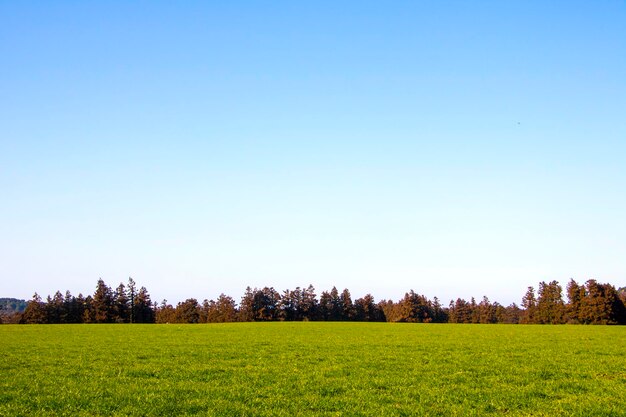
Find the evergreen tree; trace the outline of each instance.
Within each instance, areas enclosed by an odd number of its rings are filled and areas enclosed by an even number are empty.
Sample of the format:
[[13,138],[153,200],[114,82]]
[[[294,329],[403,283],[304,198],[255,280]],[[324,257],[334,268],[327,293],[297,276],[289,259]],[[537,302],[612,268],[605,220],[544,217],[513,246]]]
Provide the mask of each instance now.
[[299,315],[302,320],[316,320],[318,313],[317,315],[318,304],[314,287],[310,284],[307,288],[303,289],[301,295],[301,299],[299,305]]
[[238,313],[234,299],[224,294],[220,294],[217,301],[205,301],[206,317],[206,322],[211,323],[216,323],[233,322],[237,321]]
[[76,298],[72,296],[69,290],[67,290],[64,297],[63,304],[64,316],[61,322],[68,323],[82,323],[82,311],[79,306]]
[[475,324],[480,323],[480,319],[478,307],[474,297],[472,297],[470,301],[471,317],[471,323]]
[[331,320],[333,308],[332,302],[332,298],[329,292],[323,291],[320,296],[320,299],[318,307],[317,315],[320,320],[327,321]]
[[528,289],[522,300],[522,307],[524,310],[520,323],[525,324],[529,324],[536,323],[535,319],[536,307],[536,303],[537,305],[534,289],[531,285]]
[[124,284],[120,283],[115,292],[114,296],[115,316],[114,321],[122,323],[126,323],[130,322],[130,303],[127,294],[127,290]]
[[458,323],[463,324],[472,323],[473,311],[470,303],[463,299],[459,298],[453,303],[451,300],[449,311],[449,322],[454,323]]
[[582,323],[589,324],[621,324],[626,322],[624,311],[624,306],[619,297],[617,292],[613,286],[609,284],[601,284],[592,279],[586,282],[586,294],[581,303],[581,307],[579,313],[579,318]]
[[83,320],[82,318],[83,323],[95,323],[95,311],[93,305],[93,298],[90,294],[85,298],[84,302],[83,315]]
[[200,319],[200,307],[197,300],[193,298],[189,298],[183,302],[179,302],[176,308],[176,323],[199,323]]
[[129,319],[130,323],[135,323],[135,299],[137,294],[136,285],[135,281],[129,276],[128,283],[126,288],[127,290],[127,298],[129,305]]
[[244,295],[241,300],[240,304],[239,315],[239,321],[247,322],[254,320],[254,293],[250,286],[247,286]]
[[355,319],[359,321],[364,321],[368,322],[377,321],[384,321],[384,315],[382,311],[375,302],[374,298],[371,294],[367,294],[363,297],[358,299],[354,301],[355,309]]
[[330,292],[330,307],[329,320],[334,321],[341,321],[343,314],[343,308],[339,294],[337,289],[334,285]]
[[217,322],[235,322],[237,319],[237,309],[236,304],[233,298],[222,293],[218,298],[216,304]]
[[255,289],[253,293],[253,302],[252,306],[253,314],[253,320],[258,321],[272,321],[278,319],[278,305],[280,301],[280,294],[272,287],[265,287],[260,290]]
[[155,314],[150,296],[146,288],[142,286],[137,294],[135,298],[134,309],[135,323],[155,323]]
[[168,301],[164,299],[161,304],[156,310],[156,323],[164,324],[171,323],[176,323],[176,312],[175,308],[171,305],[166,302]]
[[581,323],[580,314],[582,302],[586,295],[586,291],[584,285],[582,286],[572,279],[571,278],[567,286],[567,291],[568,303],[566,306],[567,322],[573,324],[577,324]]
[[441,304],[438,298],[435,296],[432,302],[432,306],[433,322],[436,323],[448,323],[448,311]]
[[397,321],[419,323],[428,323],[432,322],[433,318],[432,306],[425,296],[416,294],[413,290],[410,290],[398,304],[398,315],[396,318]]
[[565,322],[565,305],[562,298],[562,289],[556,280],[548,283],[542,281],[539,285],[538,296],[535,313],[534,322],[542,324],[561,324]]
[[298,320],[299,311],[300,293],[300,288],[298,287],[293,291],[288,290],[290,289],[285,290],[282,295],[278,306],[279,310],[279,319],[289,321]]
[[36,292],[30,301],[28,301],[24,312],[22,315],[20,322],[27,324],[43,324],[47,323],[47,316],[45,306],[40,296]]
[[496,311],[496,307],[489,301],[488,297],[484,296],[482,300],[478,305],[477,309],[478,311],[479,323],[486,324],[491,324],[497,322]]
[[46,308],[47,322],[51,324],[57,324],[64,323],[65,316],[64,299],[63,295],[60,291],[56,291],[53,297],[48,296],[47,299]]
[[110,287],[108,287],[102,279],[98,279],[97,286],[93,298],[92,305],[94,312],[94,319],[96,323],[113,323],[115,316],[114,296]]
[[341,319],[345,321],[350,321],[354,319],[355,313],[355,309],[351,297],[349,290],[347,288],[343,290],[340,296],[341,315]]
[[378,304],[378,308],[381,310],[386,321],[391,322],[397,322],[401,321],[400,313],[398,304],[393,302],[393,300],[381,300]]
[[84,314],[85,310],[85,299],[81,292],[77,297],[70,296],[72,297],[68,301],[68,298],[69,290],[67,295],[66,293],[66,301],[69,305],[68,310],[68,323],[83,323]]

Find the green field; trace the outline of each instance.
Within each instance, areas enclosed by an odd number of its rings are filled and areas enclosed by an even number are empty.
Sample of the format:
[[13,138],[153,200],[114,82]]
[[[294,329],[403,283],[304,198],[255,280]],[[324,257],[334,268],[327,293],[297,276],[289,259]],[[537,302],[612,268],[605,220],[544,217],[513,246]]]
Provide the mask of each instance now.
[[256,415],[416,415],[467,416],[473,415],[626,416],[626,327],[592,326],[456,325],[370,323],[275,323],[188,325],[0,325],[0,416],[54,415],[221,415],[225,416]]

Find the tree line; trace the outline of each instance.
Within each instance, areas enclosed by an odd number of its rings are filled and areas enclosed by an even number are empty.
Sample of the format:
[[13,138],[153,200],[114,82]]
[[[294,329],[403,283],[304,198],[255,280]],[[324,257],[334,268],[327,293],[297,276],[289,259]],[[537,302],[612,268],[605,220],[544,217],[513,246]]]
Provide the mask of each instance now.
[[174,306],[163,300],[160,304],[152,302],[146,287],[138,288],[132,277],[126,284],[120,283],[114,290],[99,278],[94,294],[85,297],[81,294],[75,297],[67,290],[64,295],[59,291],[43,300],[36,292],[23,311],[0,316],[5,323],[212,323],[262,321],[362,321],[428,323],[470,323],[547,324],[626,324],[626,288],[617,289],[612,285],[590,280],[582,285],[571,279],[566,287],[566,301],[560,284],[556,281],[539,283],[538,290],[528,287],[520,306],[514,303],[506,307],[485,297],[478,302],[473,297],[468,301],[461,298],[451,301],[448,306],[442,305],[438,298],[430,299],[411,290],[399,301],[383,300],[376,302],[371,293],[353,300],[348,288],[340,292],[336,287],[317,295],[314,286],[277,291],[273,287],[247,288],[239,303],[229,296],[222,294],[214,300],[199,301],[192,297]]
[[75,297],[68,290],[63,295],[59,290],[52,296],[48,296],[45,303],[37,293],[28,301],[25,309],[14,322],[29,324],[41,323],[48,324],[75,323],[155,323],[155,310],[149,294],[145,287],[137,288],[136,284],[131,277],[126,284],[121,283],[114,291],[102,279],[98,280],[94,294],[85,297],[81,294]]

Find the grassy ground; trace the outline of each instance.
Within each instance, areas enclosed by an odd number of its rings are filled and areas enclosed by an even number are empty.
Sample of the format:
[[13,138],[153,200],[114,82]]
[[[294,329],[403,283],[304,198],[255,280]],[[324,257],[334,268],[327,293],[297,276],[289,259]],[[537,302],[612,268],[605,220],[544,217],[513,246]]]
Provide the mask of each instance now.
[[574,326],[369,324],[365,323],[242,323],[218,325],[0,325],[0,416],[61,415],[221,415],[225,416],[365,415],[481,416],[485,415],[584,416],[626,416],[626,327]]

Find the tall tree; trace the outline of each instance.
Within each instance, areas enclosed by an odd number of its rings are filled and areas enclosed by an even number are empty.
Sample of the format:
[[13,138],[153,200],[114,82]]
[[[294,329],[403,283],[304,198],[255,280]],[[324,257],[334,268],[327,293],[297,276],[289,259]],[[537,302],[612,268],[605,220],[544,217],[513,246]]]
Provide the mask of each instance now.
[[626,321],[624,304],[621,301],[617,292],[613,286],[609,284],[600,284],[594,279],[586,281],[586,294],[581,303],[581,307],[579,313],[579,319],[586,324],[622,324]]
[[164,324],[171,323],[176,323],[176,309],[172,305],[167,303],[167,299],[166,301],[165,298],[156,310],[156,323]]
[[375,302],[374,298],[371,294],[367,294],[363,297],[358,299],[354,301],[355,309],[355,319],[359,321],[364,321],[368,322],[377,321],[384,321],[384,315],[382,311]]
[[580,318],[580,314],[582,302],[586,295],[586,290],[584,285],[579,285],[574,279],[570,279],[566,288],[568,300],[568,304],[566,306],[567,322],[573,324],[577,324],[581,322]]
[[343,316],[343,309],[340,297],[337,289],[334,285],[330,292],[330,307],[331,307],[329,316],[329,320],[334,321],[340,321]]
[[224,294],[220,294],[216,302],[212,300],[205,302],[206,316],[206,322],[211,323],[233,322],[237,320],[238,313],[234,299]]
[[272,321],[278,319],[278,305],[280,301],[280,294],[272,287],[265,287],[260,290],[255,289],[253,293],[253,303],[252,307],[253,313],[253,320],[258,321]]
[[146,288],[142,286],[137,294],[135,298],[134,308],[135,322],[138,323],[155,323],[155,314],[150,296]]
[[84,300],[83,316],[82,321],[84,323],[95,323],[95,311],[93,305],[93,297],[89,294]]
[[434,297],[433,301],[431,302],[433,318],[432,321],[435,323],[448,323],[448,313],[447,309],[442,306],[438,298]]
[[465,300],[458,297],[454,304],[451,300],[449,310],[449,322],[454,323],[461,323],[459,324],[468,323],[472,323],[473,310],[471,304]]
[[288,289],[284,291],[282,295],[278,306],[279,310],[279,318],[282,320],[291,321],[299,319],[300,288],[298,286],[295,290],[291,291]]
[[120,283],[116,290],[114,295],[115,317],[115,322],[126,323],[130,322],[130,303],[127,294],[127,290],[124,284]]
[[377,304],[379,309],[382,311],[386,321],[389,322],[397,322],[401,321],[399,307],[398,303],[394,303],[390,298],[389,300],[382,300]]
[[549,283],[542,281],[539,286],[536,310],[535,322],[542,324],[561,324],[565,322],[565,305],[562,296],[562,287],[557,283],[559,282],[553,280]]
[[318,304],[316,296],[315,289],[310,283],[308,287],[303,289],[301,295],[301,299],[299,305],[299,313],[302,320],[315,320],[317,317],[317,312]]
[[354,319],[355,313],[355,309],[351,297],[350,291],[346,288],[342,292],[340,296],[341,314],[341,319],[345,321],[350,321]]
[[238,316],[240,321],[246,322],[254,320],[254,293],[251,287],[247,286],[245,292],[240,303],[240,307]]
[[53,297],[48,296],[46,306],[47,319],[48,323],[55,324],[64,323],[66,318],[66,314],[64,306],[64,297],[60,291],[56,291]]
[[535,319],[537,304],[534,289],[531,285],[527,290],[527,291],[522,300],[522,307],[524,310],[521,321],[519,321],[523,324],[529,324],[536,323]]
[[332,311],[333,311],[332,299],[330,293],[326,291],[322,291],[317,311],[317,316],[320,320],[327,321],[331,320]]
[[497,318],[496,314],[497,306],[495,306],[489,301],[488,297],[484,296],[482,300],[478,305],[477,309],[478,311],[479,323],[486,324],[491,324],[497,322]]
[[135,321],[135,299],[137,294],[136,285],[135,281],[129,276],[127,287],[127,297],[129,304],[129,321],[133,324]]
[[114,321],[115,313],[115,307],[113,302],[114,298],[113,292],[110,287],[108,287],[102,279],[98,279],[97,286],[93,298],[92,304],[94,312],[94,319],[96,323],[110,323]]
[[64,308],[65,314],[64,323],[82,323],[83,314],[84,308],[84,299],[81,293],[78,297],[73,297],[68,289],[65,294],[64,303]]
[[47,323],[47,316],[45,306],[40,296],[36,292],[30,301],[27,302],[27,305],[23,314],[20,321],[21,323],[32,324],[42,324]]
[[179,302],[176,308],[176,323],[199,323],[200,319],[200,307],[197,300],[194,298],[190,298],[183,302]]
[[411,289],[398,304],[399,316],[395,319],[402,322],[429,323],[433,320],[432,306],[428,299],[424,296],[416,293]]

